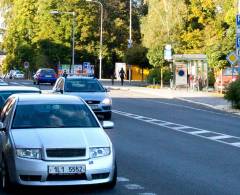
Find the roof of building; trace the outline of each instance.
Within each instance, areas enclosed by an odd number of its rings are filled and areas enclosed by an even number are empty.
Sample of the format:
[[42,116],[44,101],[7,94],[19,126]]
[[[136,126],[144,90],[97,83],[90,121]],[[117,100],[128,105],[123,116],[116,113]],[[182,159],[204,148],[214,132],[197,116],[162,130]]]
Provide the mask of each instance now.
[[177,61],[180,60],[186,61],[197,60],[207,60],[207,55],[203,54],[177,54],[173,55],[173,60]]

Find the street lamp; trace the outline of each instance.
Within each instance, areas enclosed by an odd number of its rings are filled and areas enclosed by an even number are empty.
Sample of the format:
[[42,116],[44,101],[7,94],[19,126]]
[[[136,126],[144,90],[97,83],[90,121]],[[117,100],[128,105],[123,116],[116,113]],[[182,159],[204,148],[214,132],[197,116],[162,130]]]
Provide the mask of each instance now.
[[50,14],[56,15],[57,14],[68,14],[73,16],[72,27],[72,64],[70,64],[70,67],[69,72],[70,74],[73,66],[74,68],[75,60],[75,17],[76,13],[74,12],[61,12],[57,10],[53,10],[49,12],[51,13]]
[[91,2],[98,3],[100,5],[101,11],[101,20],[100,24],[101,22],[100,27],[101,25],[100,30],[100,44],[99,59],[99,79],[102,79],[102,52],[103,36],[103,4],[101,2],[93,0],[86,0],[87,2]]

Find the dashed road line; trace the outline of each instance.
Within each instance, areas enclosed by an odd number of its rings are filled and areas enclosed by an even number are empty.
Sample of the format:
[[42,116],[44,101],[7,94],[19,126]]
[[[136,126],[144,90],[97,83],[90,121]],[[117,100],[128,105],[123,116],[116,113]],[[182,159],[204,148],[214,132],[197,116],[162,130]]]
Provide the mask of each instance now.
[[122,177],[117,177],[117,181],[120,182],[129,182],[130,180],[128,178]]
[[126,184],[125,187],[129,190],[142,190],[145,188],[141,186],[142,185],[134,184]]
[[186,126],[182,124],[172,123],[174,122],[165,121],[135,114],[131,113],[124,112],[117,110],[112,110],[112,112],[120,115],[138,120],[151,124],[159,126],[166,128],[186,134],[194,136],[199,137],[216,142],[240,148],[240,137],[238,137],[221,133],[213,131],[198,128],[194,127]]
[[16,82],[9,82],[10,84],[15,85],[22,85]]

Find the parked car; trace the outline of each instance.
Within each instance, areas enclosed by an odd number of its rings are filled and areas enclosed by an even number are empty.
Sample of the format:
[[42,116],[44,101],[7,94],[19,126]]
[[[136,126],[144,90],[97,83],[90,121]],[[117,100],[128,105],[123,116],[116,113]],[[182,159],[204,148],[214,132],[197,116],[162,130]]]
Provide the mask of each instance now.
[[36,84],[40,85],[38,84],[42,83],[50,83],[52,85],[56,82],[57,78],[57,74],[56,74],[54,69],[46,68],[41,68],[43,69],[39,69],[33,77],[33,83]]
[[95,115],[82,99],[73,96],[48,94],[33,95],[23,94],[15,94],[10,96],[5,104],[1,115],[0,132],[0,169],[2,170],[0,176],[0,186],[4,189],[10,188],[13,183],[17,184],[31,186],[54,186],[77,185],[104,184],[111,189],[115,186],[117,177],[117,167],[115,159],[115,153],[111,142],[103,128],[113,128],[113,122],[109,121],[104,121],[102,126]]
[[35,87],[19,86],[1,86],[0,89],[0,110],[1,110],[5,102],[10,95],[18,93],[36,93],[40,94],[41,92],[41,90]]
[[228,67],[224,69],[223,70],[218,72],[216,76],[216,80],[214,86],[216,91],[225,91],[226,87],[232,82],[237,80],[239,76],[238,75],[238,69],[237,67],[231,68],[232,67]]
[[112,100],[107,93],[107,91],[102,85],[96,78],[90,77],[73,76],[71,77],[66,77],[68,78],[62,77],[58,78],[52,91],[54,93],[58,93],[74,95],[80,97],[86,101],[86,102],[92,109],[97,115],[103,115],[105,120],[106,119],[111,119],[112,111],[111,112],[112,106]]
[[24,79],[24,73],[18,70],[17,70],[13,73],[12,77],[15,79]]

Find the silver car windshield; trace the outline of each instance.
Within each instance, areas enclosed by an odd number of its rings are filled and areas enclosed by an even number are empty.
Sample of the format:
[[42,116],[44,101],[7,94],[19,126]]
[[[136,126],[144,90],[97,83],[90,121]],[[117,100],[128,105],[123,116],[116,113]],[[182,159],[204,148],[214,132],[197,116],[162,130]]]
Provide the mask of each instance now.
[[12,125],[12,129],[40,128],[70,128],[79,127],[90,128],[99,127],[99,125],[91,112],[87,106],[83,104],[35,104],[31,105],[18,105],[16,109]]
[[98,81],[93,79],[82,79],[76,80],[78,79],[72,79],[74,80],[67,79],[65,85],[65,91],[68,92],[102,92],[106,91],[104,89]]

